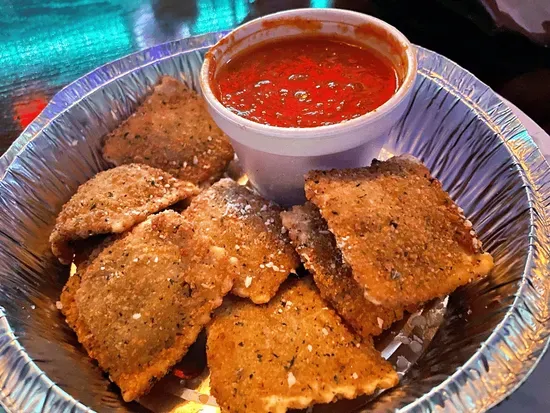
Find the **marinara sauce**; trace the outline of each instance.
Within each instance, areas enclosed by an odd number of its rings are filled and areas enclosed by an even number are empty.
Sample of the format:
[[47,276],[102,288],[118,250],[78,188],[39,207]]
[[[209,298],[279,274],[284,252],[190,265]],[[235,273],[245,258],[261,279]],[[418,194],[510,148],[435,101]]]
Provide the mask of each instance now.
[[373,50],[346,42],[336,37],[315,36],[293,38],[265,43],[245,51],[227,62],[219,71],[212,86],[223,105],[240,116],[262,124],[283,127],[313,127],[338,123],[358,117],[379,107],[393,95],[398,87],[398,79],[395,69],[387,59]]

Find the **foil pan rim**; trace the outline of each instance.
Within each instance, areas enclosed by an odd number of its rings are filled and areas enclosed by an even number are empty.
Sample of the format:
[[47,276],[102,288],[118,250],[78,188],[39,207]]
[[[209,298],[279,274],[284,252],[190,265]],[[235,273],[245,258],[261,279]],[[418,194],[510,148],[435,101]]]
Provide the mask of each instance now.
[[[173,58],[179,54],[186,53],[212,46],[230,31],[220,31],[194,36],[164,43],[132,53],[98,67],[70,83],[55,94],[43,110],[23,131],[0,158],[0,180],[2,180],[11,163],[26,146],[35,137],[62,113],[92,93],[117,79],[137,70],[163,60]],[[121,71],[116,77],[110,76],[109,69],[120,65]]]
[[[11,165],[30,143],[62,113],[116,78],[111,76],[109,68],[115,67],[122,69],[117,77],[123,76],[164,59],[169,59],[179,54],[185,53],[211,46],[225,35],[228,31],[213,32],[160,44],[150,48],[135,52],[100,66],[72,82],[56,93],[46,107],[24,130],[0,158],[0,181],[3,180]],[[45,374],[31,358],[19,342],[9,323],[7,312],[0,305],[0,349],[3,354],[0,364],[0,379],[4,379],[2,370],[22,361],[27,369],[27,377],[16,380],[5,380],[1,383],[0,394],[0,406],[9,412],[24,411],[27,405],[42,406],[41,411],[47,411],[49,407],[74,412],[91,412],[94,411],[78,401],[48,378]],[[45,391],[29,395],[25,383],[30,381],[40,385]]]
[[[492,90],[468,72],[444,57],[417,46],[419,61],[435,61],[439,71],[435,72],[420,65],[420,74],[436,82],[447,91],[456,95],[493,126],[514,159],[525,183],[530,205],[530,246],[523,277],[513,304],[497,327],[474,355],[453,374],[412,403],[403,407],[401,411],[424,411],[445,406],[461,411],[467,407],[463,399],[470,392],[475,401],[475,407],[468,406],[467,411],[484,411],[497,404],[522,384],[547,349],[550,330],[548,318],[539,317],[538,310],[548,313],[550,282],[547,278],[549,253],[548,219],[550,192],[550,171],[548,164],[523,126],[511,111]],[[224,36],[226,32],[215,32],[162,44],[127,56],[97,68],[69,85],[56,94],[43,112],[23,132],[0,159],[0,181],[12,163],[28,144],[60,114],[94,91],[114,80],[109,69],[117,66],[120,76],[179,54],[208,47]],[[91,411],[50,380],[32,360],[18,341],[8,323],[6,312],[0,306],[0,346],[5,356],[0,364],[0,370],[10,365],[10,361],[23,360],[27,368],[26,378],[16,380],[6,380],[2,385],[0,404],[8,410],[25,410],[25,406],[42,406],[42,410],[55,406],[74,411]],[[494,358],[495,348],[507,348],[512,350],[518,346],[508,338],[512,335],[516,338],[523,335],[521,356],[513,364],[503,366],[501,361]],[[30,393],[25,385],[30,381],[41,384],[44,390]],[[447,81],[455,73],[461,73],[461,84],[453,84]],[[482,392],[472,393],[472,382],[481,381]],[[492,104],[496,103],[498,110],[488,114],[487,96]],[[533,319],[530,327],[524,320],[524,314]],[[470,369],[476,372],[477,377],[470,375]]]
[[[541,320],[539,333],[540,343],[535,342],[534,337],[529,337],[531,346],[525,346],[529,353],[523,357],[520,370],[507,372],[513,377],[506,383],[492,382],[492,389],[486,384],[491,378],[490,373],[494,366],[498,361],[489,359],[491,350],[501,345],[508,345],[507,330],[514,327],[514,322],[521,326],[521,311],[531,311],[527,306],[520,308],[526,298],[539,299],[541,304],[548,310],[548,295],[550,287],[546,279],[541,293],[532,288],[533,296],[527,296],[529,286],[533,273],[542,262],[537,253],[549,256],[548,202],[544,202],[550,194],[549,164],[519,120],[497,94],[468,71],[449,59],[427,49],[416,46],[420,61],[427,56],[431,55],[444,62],[444,71],[448,74],[458,69],[466,75],[474,87],[470,90],[470,94],[464,94],[457,85],[447,81],[448,77],[428,70],[419,63],[419,73],[431,79],[452,94],[457,95],[470,106],[475,113],[493,126],[495,131],[503,141],[516,163],[522,166],[520,173],[527,188],[527,194],[530,206],[530,244],[524,273],[516,296],[512,305],[499,324],[472,357],[441,383],[399,411],[410,412],[432,411],[435,406],[441,406],[441,399],[451,404],[442,406],[454,408],[458,411],[485,411],[495,406],[521,386],[536,367],[550,346],[548,318]],[[474,395],[477,399],[475,409],[461,401],[467,388],[465,380],[473,381],[467,371],[470,367],[474,368],[480,380],[485,381],[484,396]],[[489,94],[502,108],[498,116],[507,119],[503,131],[494,120],[497,114],[491,115],[484,110],[484,100]],[[484,377],[473,367],[481,361],[485,361]],[[533,230],[539,224],[545,230],[539,234],[533,234]],[[537,205],[543,212],[543,216],[539,216]],[[548,264],[539,269],[548,271]],[[463,88],[465,79],[461,79]],[[526,148],[531,150],[526,155]]]

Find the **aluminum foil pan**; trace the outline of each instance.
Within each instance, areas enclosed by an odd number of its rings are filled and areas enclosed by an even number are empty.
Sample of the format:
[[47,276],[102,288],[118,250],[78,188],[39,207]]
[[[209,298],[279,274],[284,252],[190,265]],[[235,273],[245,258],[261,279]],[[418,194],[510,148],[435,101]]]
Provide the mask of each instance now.
[[[448,59],[418,47],[419,73],[412,101],[404,119],[392,129],[386,153],[412,153],[428,165],[473,222],[485,246],[495,256],[496,266],[490,277],[458,291],[405,321],[377,344],[403,374],[401,384],[359,409],[374,411],[485,411],[514,390],[535,366],[548,344],[550,284],[548,272],[550,169],[527,132],[505,104],[485,85]],[[123,403],[117,390],[85,354],[55,306],[69,270],[58,264],[49,251],[47,240],[59,209],[83,182],[107,167],[100,155],[100,139],[130,114],[162,75],[172,75],[199,89],[197,76],[205,50],[224,35],[219,32],[156,46],[99,68],[60,91],[42,113],[0,159],[0,377],[0,403],[9,411],[53,411],[57,412],[112,411],[217,411],[211,399],[206,396],[205,380],[180,383],[173,375],[155,387],[152,397],[137,403]],[[339,411],[356,410],[356,405],[339,405]]]

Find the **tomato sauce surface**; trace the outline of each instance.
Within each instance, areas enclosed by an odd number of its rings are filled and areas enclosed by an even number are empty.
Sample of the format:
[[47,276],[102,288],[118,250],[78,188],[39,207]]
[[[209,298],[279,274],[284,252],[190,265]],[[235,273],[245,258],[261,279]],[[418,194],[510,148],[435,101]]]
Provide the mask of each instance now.
[[265,43],[245,51],[236,56],[221,67],[212,86],[222,104],[241,117],[263,124],[282,127],[314,127],[338,123],[358,117],[379,107],[395,93],[399,85],[396,71],[388,60],[373,50],[346,42],[338,38],[317,36],[294,38]]

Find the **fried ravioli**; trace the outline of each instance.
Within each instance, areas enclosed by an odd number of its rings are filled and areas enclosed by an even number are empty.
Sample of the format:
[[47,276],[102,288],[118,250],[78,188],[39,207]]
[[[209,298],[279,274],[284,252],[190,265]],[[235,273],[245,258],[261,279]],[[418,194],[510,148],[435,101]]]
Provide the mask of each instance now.
[[78,317],[78,311],[75,300],[76,291],[80,288],[81,275],[105,247],[113,243],[114,237],[107,237],[103,239],[91,238],[76,243],[75,248],[75,252],[74,265],[71,269],[69,277],[62,291],[59,302],[61,303],[60,310],[65,317],[68,325],[74,330],[76,329],[76,324]]
[[255,305],[246,300],[229,301],[217,311],[207,331],[207,358],[210,371],[211,390],[223,412],[272,412],[281,413],[293,408],[302,409],[316,403],[327,403],[340,398],[352,399],[363,394],[372,394],[379,388],[384,389],[397,385],[398,375],[374,348],[371,341],[359,345],[334,311],[327,307],[310,278],[300,280],[292,279],[283,284],[277,296],[266,305]]
[[361,288],[354,279],[350,267],[343,261],[341,253],[337,247],[333,234],[329,232],[326,222],[321,216],[318,209],[308,201],[305,205],[293,207],[291,211],[285,211],[281,213],[283,224],[288,230],[290,238],[300,256],[306,268],[311,272],[322,297],[329,302],[346,323],[360,336],[364,339],[369,340],[371,336],[379,335],[384,330],[390,327],[392,323],[403,318],[404,312],[402,308],[392,309],[375,305],[368,301],[364,296]]
[[143,163],[163,170],[180,179],[189,181],[196,184],[211,183],[219,179],[234,156],[233,149],[227,137],[217,126],[208,113],[203,100],[197,93],[172,77],[163,77],[152,93],[132,116],[106,137],[103,149],[103,155],[106,160],[116,165],[131,163]]
[[440,182],[431,176],[427,168],[415,159],[407,156],[399,156],[385,162],[373,161],[372,167],[343,170],[313,171],[306,176],[305,192],[307,198],[319,208],[336,240],[346,262],[350,265],[355,279],[364,289],[365,297],[374,304],[395,307],[418,304],[450,293],[458,287],[488,274],[493,266],[493,258],[483,251],[470,222],[442,188]]
[[223,179],[193,199],[189,208],[182,213],[199,228],[226,248],[231,257],[237,276],[232,292],[238,296],[250,298],[253,302],[259,304],[268,302],[276,293],[280,285],[299,264],[299,258],[290,244],[287,234],[282,226],[279,207],[267,201],[230,179]]
[[71,264],[74,250],[70,242],[100,234],[120,233],[145,220],[147,216],[198,193],[198,188],[191,183],[179,180],[161,170],[144,165],[130,164],[101,172],[78,188],[77,192],[63,207],[57,218],[56,223],[49,240],[53,254],[64,264]]
[[76,292],[80,287],[80,272],[77,271],[75,274],[71,274],[63,288],[59,301],[61,305],[59,308],[62,313],[65,317],[66,322],[72,330],[76,330],[76,328],[78,317],[78,310],[76,306],[75,300],[75,296]]
[[203,328],[210,320],[211,312],[222,303],[222,298],[232,287],[233,277],[225,250],[214,245],[211,239],[201,236],[178,212],[166,211],[152,216],[123,235],[116,236],[112,243],[105,245],[80,273],[80,278],[71,277],[62,297],[63,308],[73,312],[70,322],[75,330],[79,340],[87,351],[109,375],[110,379],[120,387],[124,400],[131,401],[147,393],[154,383],[166,374],[169,369],[184,356]]

